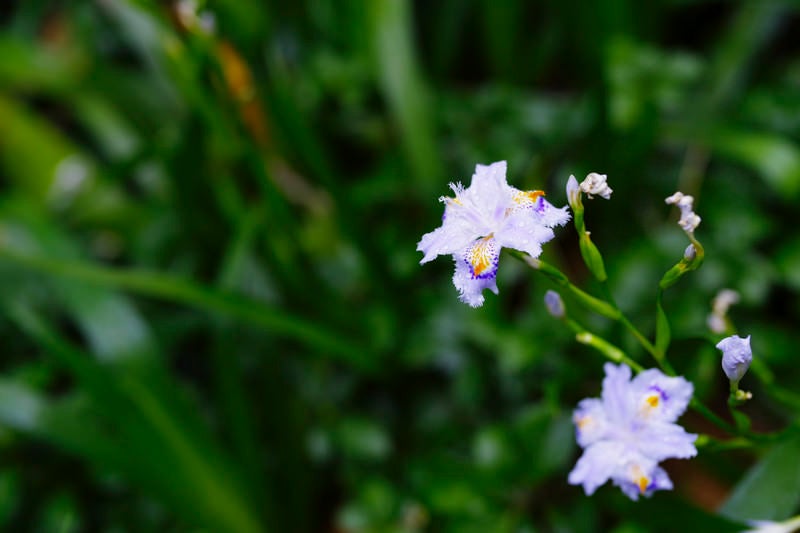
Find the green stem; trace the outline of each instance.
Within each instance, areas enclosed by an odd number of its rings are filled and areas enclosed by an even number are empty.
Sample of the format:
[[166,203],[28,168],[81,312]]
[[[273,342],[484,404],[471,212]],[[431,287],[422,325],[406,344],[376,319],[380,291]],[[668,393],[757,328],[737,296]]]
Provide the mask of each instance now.
[[604,291],[606,302],[584,291],[570,282],[565,274],[553,266],[540,260],[532,258],[520,252],[511,251],[512,255],[526,263],[533,269],[543,274],[559,285],[567,289],[591,310],[621,323],[643,347],[647,352],[651,354],[662,369],[674,375],[674,371],[664,359],[663,355],[659,354],[655,347],[632,323],[620,310],[612,296],[606,282],[600,283]]
[[[605,302],[592,296],[575,286],[568,280],[567,276],[553,266],[516,251],[511,251],[513,255],[527,264],[535,270],[542,273],[559,285],[568,289],[584,303],[591,303],[587,307],[597,311],[594,305],[597,301],[601,304],[602,314],[621,323],[653,357],[664,373],[673,376],[677,375],[674,369],[666,359],[665,355],[646,339],[643,335],[619,309],[608,290],[609,301]],[[591,346],[599,351],[610,360],[614,362],[627,364],[637,372],[641,372],[643,367],[628,357],[622,350],[585,330],[582,326],[573,320],[566,318],[566,323],[576,334],[576,339],[583,344]],[[694,396],[690,403],[690,407],[723,430],[732,435],[751,434],[730,424],[714,413]],[[659,289],[659,308],[662,289]]]
[[695,444],[697,448],[701,448],[705,451],[717,452],[744,449],[750,449],[756,447],[757,443],[743,437],[735,437],[725,441],[714,438],[708,435],[699,435]]
[[637,373],[645,370],[642,366],[626,355],[624,351],[602,338],[595,335],[588,331],[580,324],[572,319],[564,319],[567,324],[576,334],[576,339],[579,343],[591,346],[612,362],[617,363],[623,363],[635,370]]
[[675,372],[666,360],[664,351],[660,350],[644,336],[620,309],[608,286],[607,280],[601,283],[601,285],[606,301],[618,311],[618,315],[616,319],[639,343],[655,360],[661,369],[666,373],[675,376]]
[[612,319],[617,320],[621,312],[613,306],[602,300],[584,291],[570,282],[567,276],[553,265],[532,257],[525,253],[514,250],[508,250],[509,254],[525,263],[534,270],[544,275],[559,286],[565,288],[573,294],[582,303],[589,309],[601,315]]
[[731,435],[738,435],[739,431],[733,426],[714,413],[707,407],[703,404],[694,396],[690,402],[689,406],[708,420]]
[[624,314],[620,313],[618,321],[630,332],[645,349],[649,353],[654,357],[661,367],[665,363],[663,355],[658,353],[653,344],[636,328]]

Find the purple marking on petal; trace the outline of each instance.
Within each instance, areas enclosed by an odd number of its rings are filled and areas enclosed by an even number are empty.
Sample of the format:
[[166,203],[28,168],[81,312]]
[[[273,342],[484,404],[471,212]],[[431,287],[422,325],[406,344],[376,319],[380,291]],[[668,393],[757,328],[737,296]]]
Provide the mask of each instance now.
[[668,401],[669,397],[668,393],[660,387],[656,385],[651,385],[648,389],[649,391],[653,391],[658,392],[660,396],[663,401]]
[[462,258],[468,267],[472,279],[478,279],[483,280],[495,278],[498,265],[501,247],[496,242],[491,235],[476,241],[466,249]]
[[497,268],[499,261],[495,260],[494,259],[492,263],[493,267],[486,272],[475,276],[473,264],[468,260],[464,259],[464,263],[468,266],[472,279],[480,279],[482,280],[495,278],[497,274]]
[[[607,363],[604,367],[606,373],[601,398],[584,400],[580,403],[573,416],[578,442],[585,452],[570,474],[569,483],[583,484],[588,495],[609,478],[632,500],[650,496],[656,491],[673,489],[672,483],[665,471],[658,466],[658,462],[671,458],[690,458],[698,454],[694,444],[697,436],[688,433],[674,421],[685,409],[692,392],[692,385],[683,378],[666,376],[657,369],[645,370],[632,380],[629,367]],[[583,417],[596,416],[602,414],[602,429],[589,441],[582,423]]]

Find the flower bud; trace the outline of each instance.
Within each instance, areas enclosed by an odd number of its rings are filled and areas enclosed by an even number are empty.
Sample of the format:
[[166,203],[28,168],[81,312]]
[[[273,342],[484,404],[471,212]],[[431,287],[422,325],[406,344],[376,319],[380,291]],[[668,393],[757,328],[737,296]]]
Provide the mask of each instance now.
[[607,200],[610,199],[613,190],[607,185],[607,175],[591,172],[580,185],[580,188],[591,200],[595,194]]
[[565,309],[563,301],[558,293],[552,290],[548,290],[545,295],[544,300],[548,312],[554,317],[560,319],[564,318],[565,314]]
[[602,256],[599,250],[591,240],[589,231],[585,231],[579,238],[579,246],[582,257],[590,272],[601,282],[606,281],[607,275]]
[[744,402],[752,399],[753,395],[750,391],[738,390],[737,390],[734,396],[736,400],[740,402]]
[[725,333],[728,326],[726,322],[726,318],[727,317],[712,313],[707,318],[707,325],[710,331],[716,334],[721,334]]
[[715,333],[721,334],[728,330],[730,326],[730,322],[727,316],[728,311],[731,306],[739,302],[740,297],[737,292],[730,289],[722,289],[715,297],[712,302],[712,311],[707,320],[707,324],[710,330]]
[[750,345],[750,336],[744,338],[734,335],[722,340],[715,346],[723,352],[722,361],[722,367],[729,380],[734,383],[738,383],[741,379],[748,369],[752,361],[752,351]]
[[702,220],[693,210],[694,198],[679,191],[665,199],[666,204],[675,205],[681,210],[681,217],[678,223],[687,234],[692,234]]
[[714,298],[712,302],[712,308],[714,313],[722,315],[725,315],[732,305],[739,303],[740,299],[739,293],[731,289],[722,289]]
[[567,197],[569,205],[573,210],[582,209],[581,194],[581,189],[574,175],[571,175],[568,180],[566,188]]

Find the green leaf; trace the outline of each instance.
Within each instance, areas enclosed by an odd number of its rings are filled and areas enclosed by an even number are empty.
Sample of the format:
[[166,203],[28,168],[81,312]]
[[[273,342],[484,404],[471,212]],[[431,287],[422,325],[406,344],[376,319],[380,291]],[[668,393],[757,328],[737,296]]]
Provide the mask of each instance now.
[[[105,287],[59,278],[53,278],[47,281],[55,297],[61,301],[83,332],[97,358],[108,361],[129,361],[153,356],[156,352],[156,346],[148,325],[126,297]],[[73,260],[80,258],[80,251],[71,238],[35,208],[21,202],[10,205],[11,209],[4,209],[5,242],[12,247],[24,249],[36,254],[54,259]]]
[[720,510],[721,514],[733,519],[746,520],[782,520],[788,518],[797,511],[800,499],[800,437],[795,436],[774,446],[764,456],[744,477],[735,487],[732,494]]
[[722,154],[751,166],[760,174],[763,179],[779,193],[789,198],[797,198],[800,194],[800,151],[794,143],[787,139],[771,133],[727,130],[719,132],[711,136],[710,140],[712,147]]
[[0,260],[6,260],[23,267],[61,277],[129,291],[172,301],[238,319],[253,325],[297,340],[331,355],[359,365],[365,368],[372,365],[368,351],[363,347],[345,340],[338,334],[312,322],[290,315],[285,311],[239,295],[211,288],[177,277],[150,271],[117,270],[94,266],[83,262],[54,260],[49,258],[20,254],[5,247],[0,242]]
[[391,451],[391,442],[384,429],[378,424],[370,420],[362,418],[348,418],[342,422],[338,429],[338,436],[340,445],[344,453],[349,457],[356,459],[368,461],[379,461],[385,459]]
[[0,472],[0,527],[8,525],[20,502],[20,477],[17,471],[9,469]]
[[[29,390],[17,386],[0,388],[0,396],[4,409],[0,409],[0,421],[5,419],[11,426],[48,440],[80,454],[97,465],[116,469],[139,486],[156,494],[187,520],[223,531],[259,532],[258,521],[236,472],[205,431],[199,430],[197,422],[180,410],[173,386],[159,381],[163,377],[152,375],[154,382],[145,382],[132,375],[116,375],[58,336],[49,325],[17,303],[8,310],[20,327],[51,355],[66,366],[89,393],[90,407],[100,415],[99,419],[70,423],[72,417],[49,415],[46,402]],[[108,428],[109,437],[103,439],[100,430],[86,431],[86,428]],[[163,468],[169,468],[169,476],[163,475]],[[69,424],[64,431],[64,419]]]
[[706,533],[712,531],[716,533],[740,532],[745,528],[740,524],[721,516],[712,514],[675,495],[664,493],[649,499],[642,499],[634,504],[625,501],[626,514],[643,526],[645,531],[656,533],[671,533],[679,529],[682,533]]
[[7,87],[12,87],[19,90],[51,90],[55,92],[60,92],[69,89],[75,84],[75,79],[88,67],[88,58],[78,53],[73,49],[43,47],[11,35],[1,35],[0,40],[0,56],[6,59],[0,63],[0,83]]
[[[132,468],[137,460],[136,456],[127,453],[121,443],[112,439],[101,430],[96,418],[89,416],[87,409],[89,403],[84,395],[76,394],[58,402],[52,401],[30,386],[7,379],[0,379],[0,426],[43,439],[71,452],[84,457],[99,465],[119,469]],[[86,431],[88,427],[98,428],[92,431]]]
[[412,18],[410,2],[406,0],[375,0],[365,2],[368,10],[374,51],[374,62],[384,95],[402,136],[402,141],[409,158],[416,184],[422,192],[431,193],[437,188],[436,181],[444,175],[440,167],[436,147],[432,114],[425,85],[419,71],[412,32]]

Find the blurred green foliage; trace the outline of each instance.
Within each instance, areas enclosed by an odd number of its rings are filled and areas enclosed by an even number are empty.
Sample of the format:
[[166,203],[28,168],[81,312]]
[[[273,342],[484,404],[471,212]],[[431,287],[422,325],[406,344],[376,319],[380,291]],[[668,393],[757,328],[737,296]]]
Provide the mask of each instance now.
[[[674,332],[670,359],[709,404],[724,413],[726,385],[704,324],[713,294],[727,286],[743,293],[732,316],[784,388],[796,388],[800,276],[800,229],[796,222],[800,183],[800,60],[792,37],[800,20],[793,2],[631,1],[564,2],[355,0],[164,2],[149,0],[29,1],[0,5],[0,362],[0,528],[11,531],[675,531],[737,530],[715,512],[760,453],[701,452],[699,459],[667,466],[678,490],[635,504],[608,487],[589,499],[565,480],[577,454],[569,413],[579,399],[599,394],[602,361],[546,314],[541,301],[551,283],[507,257],[500,268],[500,294],[475,311],[458,302],[446,259],[419,268],[415,242],[438,224],[447,181],[467,181],[475,164],[508,159],[510,184],[543,190],[560,206],[569,173],[607,172],[615,197],[587,202],[587,224],[604,255],[612,290],[637,327],[653,334],[655,290],[662,273],[682,256],[686,242],[662,200],[677,189],[696,196],[706,263],[664,296]],[[731,518],[784,518],[799,509],[800,489],[794,478],[779,479],[782,505],[759,517],[771,500],[746,498],[796,457],[796,443],[768,450],[723,508]],[[798,415],[769,400],[752,376],[743,382],[757,398],[745,408],[759,430],[779,428]],[[569,227],[545,251],[546,259],[592,288]],[[583,320],[644,363],[645,355],[617,324],[588,315]],[[686,416],[690,430],[714,433],[700,417]]]

